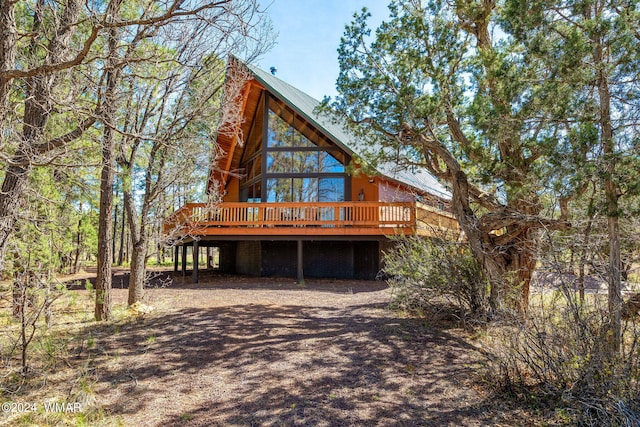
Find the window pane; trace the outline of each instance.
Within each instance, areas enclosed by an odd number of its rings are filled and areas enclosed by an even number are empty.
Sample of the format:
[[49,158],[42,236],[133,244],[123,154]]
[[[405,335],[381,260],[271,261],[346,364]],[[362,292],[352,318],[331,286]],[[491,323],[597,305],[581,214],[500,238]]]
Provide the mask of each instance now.
[[258,182],[249,187],[247,201],[250,202],[260,202],[261,200],[261,184],[262,183]]
[[296,140],[296,146],[303,147],[313,147],[317,145],[299,131]]
[[292,159],[293,167],[292,171],[296,173],[314,173],[318,171],[318,151],[293,151],[292,154]]
[[294,197],[293,201],[300,202],[310,202],[317,201],[318,193],[318,178],[297,178],[293,180],[294,184]]
[[344,178],[321,178],[319,181],[318,201],[323,202],[333,202],[344,201]]
[[278,178],[274,179],[267,179],[267,202],[290,202],[292,198],[292,178]]
[[244,164],[244,173],[245,171],[244,178],[244,182],[246,182],[252,178],[253,176],[253,160],[249,160],[248,162]]
[[273,112],[270,109],[268,117],[268,147],[286,147],[292,145],[293,128]]
[[344,167],[339,160],[332,156],[331,152],[322,151],[318,153],[320,157],[319,164],[319,168],[318,172],[329,173],[344,173]]
[[284,151],[279,151],[277,152],[270,152],[267,157],[267,173],[288,173],[292,172],[293,166],[292,152]]

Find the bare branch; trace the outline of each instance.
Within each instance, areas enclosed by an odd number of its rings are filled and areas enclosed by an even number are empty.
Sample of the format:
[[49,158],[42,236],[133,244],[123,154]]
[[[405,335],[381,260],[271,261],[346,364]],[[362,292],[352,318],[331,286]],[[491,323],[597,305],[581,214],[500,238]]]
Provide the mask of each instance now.
[[59,148],[83,135],[85,131],[92,127],[100,113],[97,109],[93,114],[85,119],[73,130],[64,135],[34,146],[33,149],[34,153],[43,154],[49,151]]
[[[91,28],[90,33],[75,57],[69,60],[50,64],[46,64],[30,69],[25,70],[17,69],[0,70],[0,82],[7,82],[13,79],[33,77],[39,75],[48,74],[68,69],[81,64],[86,58],[102,29],[125,28],[123,27],[141,26],[162,25],[176,18],[196,15],[205,10],[224,6],[231,3],[231,0],[224,0],[206,3],[198,8],[182,11],[178,11],[184,0],[176,0],[164,14],[154,17],[112,22],[103,21],[94,24]],[[75,25],[68,25],[65,29],[69,30]]]

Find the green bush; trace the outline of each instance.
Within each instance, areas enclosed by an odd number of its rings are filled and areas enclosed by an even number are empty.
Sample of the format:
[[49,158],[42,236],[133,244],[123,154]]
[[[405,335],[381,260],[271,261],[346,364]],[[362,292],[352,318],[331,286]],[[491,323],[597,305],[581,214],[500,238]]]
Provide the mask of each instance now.
[[413,236],[397,238],[394,247],[385,254],[383,272],[388,279],[395,305],[399,308],[414,311],[424,311],[444,302],[448,302],[454,304],[474,317],[484,315],[486,307],[487,282],[480,266],[464,243],[434,238],[422,238]]

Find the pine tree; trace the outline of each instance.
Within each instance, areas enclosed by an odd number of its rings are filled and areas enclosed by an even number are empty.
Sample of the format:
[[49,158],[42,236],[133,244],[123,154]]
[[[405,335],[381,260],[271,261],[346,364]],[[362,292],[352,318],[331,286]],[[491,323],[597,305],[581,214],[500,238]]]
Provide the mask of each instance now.
[[365,10],[347,27],[339,49],[341,71],[337,83],[340,96],[330,105],[347,119],[354,131],[370,144],[369,151],[382,160],[421,165],[450,186],[454,212],[472,250],[491,282],[490,305],[496,311],[505,302],[524,313],[528,305],[529,287],[536,262],[538,229],[567,227],[564,216],[545,210],[543,195],[554,192],[556,184],[563,181],[553,166],[567,151],[562,127],[575,106],[576,88],[558,82],[547,62],[543,61],[520,40],[509,33],[511,24],[501,4],[491,0],[448,2],[395,1],[390,4],[391,18],[378,28],[372,41]]

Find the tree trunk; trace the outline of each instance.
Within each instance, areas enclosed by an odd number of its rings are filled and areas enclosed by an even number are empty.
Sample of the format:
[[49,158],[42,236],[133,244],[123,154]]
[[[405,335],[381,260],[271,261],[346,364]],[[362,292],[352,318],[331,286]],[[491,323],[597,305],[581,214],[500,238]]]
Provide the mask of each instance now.
[[[22,135],[19,146],[6,170],[0,196],[0,270],[3,270],[8,240],[14,228],[24,197],[32,167],[33,157],[40,153],[35,148],[40,143],[50,115],[53,110],[53,101],[50,92],[56,81],[56,74],[43,74],[25,78],[26,96],[24,104]],[[15,0],[0,0],[0,72],[8,70],[15,66],[16,35],[14,9]],[[50,64],[57,62],[65,55],[69,48],[69,41],[73,33],[70,23],[75,22],[79,12],[78,1],[73,0],[66,3],[64,10],[60,15],[57,31],[47,46],[47,55],[43,62]],[[11,82],[0,73],[0,125],[4,120],[7,110]],[[44,12],[44,0],[39,0],[33,10],[32,32],[38,35]],[[39,38],[34,36],[29,47],[32,51],[36,51]]]
[[157,265],[163,265],[165,261],[165,253],[164,248],[162,244],[162,228],[161,224],[157,223],[154,227],[155,248],[157,253],[156,260]]
[[113,209],[114,220],[113,218],[112,237],[111,241],[112,243],[112,247],[111,252],[113,257],[112,262],[112,264],[116,262],[116,237],[118,224],[118,206],[116,203]]
[[126,209],[123,203],[122,210],[122,217],[120,227],[120,237],[117,266],[122,266],[124,258],[125,235],[126,215]]
[[142,300],[144,289],[144,285],[146,277],[146,260],[148,248],[148,240],[142,239],[133,244],[133,249],[131,261],[128,291],[128,304],[131,305]]
[[[475,213],[471,207],[472,196],[467,176],[458,162],[446,148],[436,147],[438,155],[442,157],[451,174],[453,189],[452,203],[456,217],[470,244],[473,254],[480,263],[490,282],[489,306],[493,313],[500,311],[504,303],[524,317],[528,311],[530,285],[535,264],[535,230],[524,222],[512,221],[511,226],[499,221],[492,225],[490,221],[483,224],[484,217]],[[455,11],[459,18],[463,29],[475,38],[480,52],[486,79],[483,83],[492,104],[500,118],[496,123],[502,123],[504,127],[496,130],[499,135],[495,140],[501,161],[508,161],[512,170],[505,170],[500,178],[523,191],[513,190],[514,195],[507,194],[506,207],[494,202],[489,208],[489,214],[509,214],[513,212],[527,216],[538,216],[540,207],[535,191],[528,189],[523,177],[529,176],[530,161],[519,148],[521,144],[518,127],[510,124],[518,121],[510,110],[503,107],[510,103],[498,85],[499,78],[490,59],[495,52],[490,29],[491,16],[496,6],[495,2],[486,1],[477,3],[456,3]],[[447,123],[452,137],[463,146],[471,146],[452,108],[447,107]],[[505,237],[495,235],[494,231],[505,229]]]
[[[132,193],[128,190],[123,191],[124,200],[124,204],[126,208],[132,245],[129,283],[128,288],[128,304],[131,305],[141,300],[143,295],[146,272],[146,260],[148,252],[148,228],[145,223],[141,224],[139,222],[135,204]],[[123,180],[130,180],[132,176],[124,174]],[[145,218],[140,218],[143,223]],[[131,188],[130,185],[126,188]]]
[[[113,205],[113,194],[115,159],[115,133],[113,128],[117,102],[118,71],[116,67],[117,61],[118,31],[115,27],[109,30],[108,44],[107,79],[105,93],[105,105],[103,109],[104,130],[102,145],[102,162],[100,204],[98,236],[98,250],[95,311],[95,319],[99,321],[105,321],[110,319],[111,307],[112,265],[113,255],[112,251]],[[110,4],[111,10],[107,12],[107,20],[116,20],[119,14],[121,0],[117,0]]]
[[[81,252],[82,236],[82,229],[81,231],[82,223],[82,216],[78,221],[78,227],[76,239],[76,247],[73,264],[73,271],[72,269],[73,274],[78,273],[79,269],[79,261]],[[82,204],[80,204],[80,210],[82,213]]]
[[[26,80],[27,98],[25,102],[23,117],[24,122],[21,141],[17,151],[12,158],[11,164],[7,169],[0,196],[0,270],[4,269],[4,262],[6,254],[6,245],[15,225],[19,211],[24,201],[24,194],[28,186],[28,182],[32,167],[32,147],[39,143],[42,136],[53,107],[49,93],[54,80],[53,76],[46,76],[37,75]],[[39,30],[42,18],[42,5],[39,1],[34,10],[32,30],[35,34]],[[31,49],[35,49],[35,38],[30,45]]]
[[[506,232],[516,236],[504,243],[500,244],[495,240],[500,238],[480,229],[478,218],[470,207],[467,176],[453,159],[446,164],[454,171],[452,206],[456,217],[469,242],[472,253],[482,267],[490,283],[489,304],[491,312],[495,314],[502,310],[505,303],[510,307],[518,311],[523,317],[528,309],[530,286],[536,262],[535,249],[534,230],[524,225],[516,225]],[[513,290],[519,290],[519,294],[514,294]]]
[[[19,213],[24,202],[23,198],[28,186],[28,178],[31,171],[30,167],[13,165],[8,168],[2,185],[2,189],[0,193],[0,271],[4,270],[4,263],[6,255],[8,240],[14,228]],[[26,162],[26,155],[16,155],[13,160],[24,159]]]
[[131,256],[132,250],[132,239],[131,234],[128,228],[126,228],[125,231],[125,246],[123,263],[131,264],[130,263]]
[[110,319],[111,307],[112,267],[111,263],[113,257],[111,240],[112,236],[113,218],[112,214],[113,208],[113,193],[115,150],[115,142],[112,128],[107,124],[104,131],[103,139],[101,185],[98,236],[98,250],[95,307],[95,319],[99,321],[105,321]]
[[[481,248],[481,254],[473,253],[481,263],[490,283],[489,305],[493,313],[501,311],[505,306],[515,310],[524,317],[528,311],[530,288],[536,263],[536,257],[533,249],[536,244],[526,241],[515,241],[508,249],[502,248]],[[525,234],[532,234],[533,230],[528,230]]]
[[165,249],[162,244],[158,241],[157,245],[159,257],[159,264],[164,266],[166,254],[165,253]]
[[[143,295],[146,272],[146,260],[148,252],[148,243],[149,239],[147,222],[144,213],[139,217],[137,213],[135,203],[131,190],[131,174],[125,172],[122,177],[124,190],[123,191],[123,198],[129,225],[129,230],[132,242],[130,273],[128,289],[128,304],[131,305],[141,300]],[[130,172],[129,168],[124,169]]]
[[585,300],[585,272],[587,260],[587,255],[590,251],[591,235],[595,215],[594,212],[594,205],[597,188],[595,183],[593,183],[593,188],[591,196],[589,200],[587,211],[588,216],[587,225],[586,225],[583,233],[584,239],[582,243],[582,248],[580,256],[579,267],[578,285],[579,289],[579,298],[581,303],[584,304]]
[[595,64],[597,68],[597,83],[599,102],[599,111],[600,115],[599,122],[601,133],[601,140],[605,165],[604,187],[607,211],[607,223],[609,238],[609,259],[608,306],[610,321],[610,347],[613,354],[617,354],[620,350],[621,340],[621,317],[622,305],[621,282],[621,255],[619,221],[618,189],[614,179],[616,169],[615,148],[613,138],[613,130],[611,120],[611,96],[608,79],[605,68],[606,60],[602,37],[597,40],[593,55]]
[[[51,76],[35,76],[26,80],[27,97],[23,115],[24,125],[19,147],[12,159],[11,164],[7,169],[0,196],[0,271],[4,268],[7,244],[16,222],[18,214],[24,201],[24,194],[28,186],[28,180],[32,169],[30,155],[30,147],[38,143],[42,135],[50,114],[52,106],[49,94]],[[43,11],[40,0],[34,8],[33,16],[32,31],[37,33],[41,23]],[[13,17],[13,3],[5,0],[2,5],[2,14],[0,18],[15,26],[15,22],[9,22]],[[12,39],[10,35],[6,36],[12,29],[3,29],[3,39]],[[3,91],[2,86],[10,82],[0,82],[0,91]],[[35,40],[32,40],[30,47],[35,50]],[[10,65],[5,63],[11,58],[5,58],[3,66]],[[7,98],[8,94],[0,93],[0,95]],[[0,100],[5,103],[8,99]],[[6,90],[10,90],[7,85]],[[13,55],[9,53],[4,55]]]
[[[611,327],[611,350],[617,354],[620,350],[621,342],[621,315],[622,311],[621,274],[621,256],[619,226],[618,216],[613,215],[608,216],[608,232],[610,241],[609,250],[610,264],[608,298],[608,305]],[[617,196],[615,205],[608,199],[608,210],[615,208],[617,213]]]
[[[12,69],[15,65],[16,45],[16,34],[14,6],[17,0],[0,0],[0,72]],[[0,75],[0,124],[3,122],[8,111],[9,99],[9,95],[11,84],[10,80]]]

